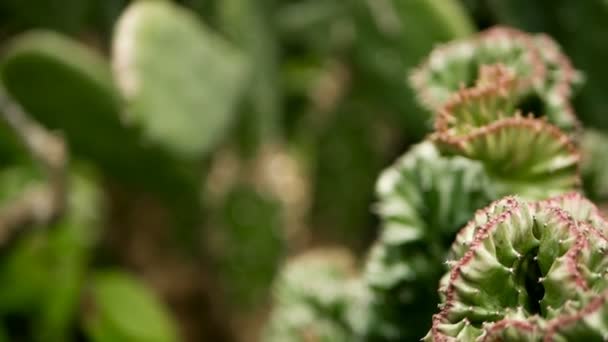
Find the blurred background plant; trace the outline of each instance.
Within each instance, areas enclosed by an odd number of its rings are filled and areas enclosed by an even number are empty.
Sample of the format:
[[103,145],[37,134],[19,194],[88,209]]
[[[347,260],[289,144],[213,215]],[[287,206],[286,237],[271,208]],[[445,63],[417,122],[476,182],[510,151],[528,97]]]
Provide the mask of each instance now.
[[[409,73],[437,44],[468,36],[493,24],[506,24],[531,32],[547,32],[560,44],[587,79],[573,105],[584,125],[597,129],[582,139],[593,151],[583,157],[584,183],[594,201],[608,201],[608,181],[604,175],[608,101],[603,95],[608,74],[602,63],[608,55],[602,39],[608,28],[608,4],[602,0],[572,1],[414,0],[137,0],[4,0],[0,2],[0,70],[3,120],[0,126],[0,340],[15,341],[89,340],[94,341],[257,341],[271,306],[271,285],[282,263],[305,252],[303,260],[315,263],[308,250],[340,245],[362,258],[377,235],[377,219],[371,211],[376,179],[381,170],[431,130],[430,112],[418,106],[406,80]],[[334,275],[330,264],[319,274],[294,274],[289,281],[304,281],[310,276],[320,283],[349,275],[341,260]],[[35,209],[12,221],[9,208],[28,202]],[[342,331],[328,331],[328,341],[338,340]],[[55,145],[61,158],[47,160]],[[323,304],[340,308],[341,297]],[[14,125],[14,113],[28,125]],[[40,134],[49,139],[31,143]]]

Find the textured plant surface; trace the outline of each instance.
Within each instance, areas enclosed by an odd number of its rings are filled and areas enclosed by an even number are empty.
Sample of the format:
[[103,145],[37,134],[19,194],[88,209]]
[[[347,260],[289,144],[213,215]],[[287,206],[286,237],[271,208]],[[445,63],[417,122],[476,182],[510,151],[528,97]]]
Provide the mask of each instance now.
[[354,300],[352,288],[356,286],[354,282],[354,260],[345,250],[320,250],[308,252],[291,261],[280,275],[275,288],[275,299],[277,308],[272,314],[271,323],[266,332],[265,340],[274,342],[289,341],[321,341],[332,342],[351,341],[353,337],[348,319]]
[[[572,138],[555,125],[570,129],[578,126],[569,105],[570,86],[575,74],[568,61],[549,38],[542,36],[535,37],[511,29],[493,28],[471,39],[439,47],[413,75],[412,82],[419,92],[422,103],[435,112],[435,131],[427,141],[413,148],[382,174],[377,183],[378,204],[377,211],[382,218],[383,229],[369,256],[364,272],[365,283],[370,292],[368,303],[369,316],[363,327],[362,336],[387,340],[413,339],[422,336],[421,327],[430,324],[428,317],[421,317],[420,312],[434,310],[437,297],[432,288],[443,271],[445,255],[457,229],[479,208],[504,195],[517,194],[526,198],[541,199],[576,189],[580,181],[578,172],[579,154]],[[553,82],[560,78],[561,107],[552,109],[548,100],[556,91]],[[530,97],[544,105],[532,109],[541,111],[522,114]],[[552,57],[530,56],[540,54],[534,42],[552,48]],[[564,76],[543,76],[548,72]],[[554,113],[545,117],[545,110]],[[560,63],[551,64],[553,58]]]
[[420,102],[430,110],[438,110],[448,102],[455,92],[480,80],[479,74],[483,66],[503,64],[515,75],[511,99],[518,108],[538,114],[542,113],[562,128],[569,129],[576,127],[577,121],[570,103],[572,92],[572,85],[580,82],[580,76],[562,52],[557,44],[549,37],[543,34],[531,35],[511,28],[496,27],[487,30],[470,39],[449,43],[434,50],[423,65],[411,75],[411,82],[419,97]]
[[[459,230],[479,209],[506,195],[516,195],[523,204],[579,190],[602,210],[608,210],[608,140],[602,131],[608,127],[607,66],[608,0],[534,0],[190,0],[166,1],[96,0],[0,0],[0,341],[187,341],[248,342],[263,339],[282,342],[341,341],[415,341],[428,333],[442,296],[435,290],[452,263],[449,250]],[[14,114],[18,108],[35,129],[15,128]],[[340,246],[353,253],[352,262],[345,253],[319,252],[325,246]],[[55,139],[38,139],[35,131],[46,133]]]
[[477,212],[474,218],[461,230],[452,246],[448,262],[451,271],[442,279],[440,290],[442,301],[440,312],[433,317],[433,325],[425,340],[434,341],[487,341],[491,340],[544,341],[604,340],[608,337],[607,318],[608,280],[606,276],[608,240],[606,236],[608,225],[594,205],[576,192],[538,202],[526,202],[513,197],[506,197]]
[[470,213],[488,203],[495,195],[489,186],[489,180],[481,164],[462,157],[442,157],[433,143],[427,142],[415,147],[381,175],[377,185],[377,192],[382,200],[375,209],[383,218],[383,229],[368,258],[364,273],[364,281],[371,294],[366,305],[366,317],[361,334],[368,338],[380,336],[385,339],[415,339],[421,336],[418,326],[428,325],[428,316],[424,317],[422,312],[432,312],[438,299],[435,289],[430,284],[436,283],[442,273],[444,254],[456,231],[467,220]]

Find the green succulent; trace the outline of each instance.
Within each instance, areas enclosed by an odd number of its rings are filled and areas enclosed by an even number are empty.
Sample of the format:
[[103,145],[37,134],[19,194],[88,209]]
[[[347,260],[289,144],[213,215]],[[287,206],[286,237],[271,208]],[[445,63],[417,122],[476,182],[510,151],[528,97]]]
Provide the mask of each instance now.
[[354,301],[352,288],[356,286],[354,282],[354,262],[352,256],[343,250],[320,250],[308,252],[295,258],[287,264],[277,280],[274,299],[276,308],[273,312],[263,338],[267,341],[297,341],[342,342],[351,341],[352,333],[348,320],[349,312]]
[[451,242],[456,231],[476,209],[485,205],[495,196],[481,163],[461,157],[443,157],[431,142],[423,142],[413,148],[380,176],[376,191],[381,200],[375,209],[383,218],[383,228],[368,257],[363,275],[363,280],[369,292],[365,306],[367,314],[359,332],[364,338],[381,337],[389,340],[414,339],[420,337],[420,328],[428,325],[428,317],[422,313],[435,310],[431,303],[439,301],[436,292],[430,284],[436,284],[442,273],[445,256],[445,246]]
[[351,340],[374,341],[398,341],[419,339],[431,325],[430,315],[441,298],[434,290],[446,269],[446,256],[459,228],[480,208],[505,195],[517,195],[527,200],[540,200],[577,190],[580,185],[579,165],[581,159],[576,140],[579,126],[570,104],[573,87],[581,78],[551,39],[543,35],[531,35],[508,28],[493,28],[472,38],[447,44],[434,50],[413,74],[411,80],[422,106],[435,113],[435,131],[424,141],[415,146],[380,175],[376,187],[378,199],[376,210],[381,219],[382,229],[364,265],[358,288],[349,294],[358,314],[340,318],[350,324]]
[[421,66],[411,74],[410,82],[422,106],[434,112],[439,109],[460,89],[474,84],[479,78],[480,69],[487,65],[502,64],[515,74],[516,81],[511,95],[515,106],[523,111],[546,115],[548,119],[560,127],[569,130],[576,128],[578,124],[570,102],[573,92],[572,87],[582,82],[581,74],[573,67],[570,61],[561,51],[560,47],[549,37],[543,34],[531,35],[513,28],[501,27],[493,27],[469,39],[455,41],[436,48]]
[[460,231],[451,249],[449,260],[450,270],[442,279],[439,290],[442,297],[440,312],[433,316],[433,326],[424,341],[493,341],[498,340],[541,341],[605,340],[608,335],[608,291],[608,280],[606,272],[608,240],[606,236],[608,225],[594,205],[576,192],[538,202],[526,202],[514,197],[506,197],[477,212],[473,219]]
[[[510,54],[501,55],[486,46],[500,43],[490,40],[479,48],[496,54],[487,59],[489,65],[471,65],[479,70],[471,87],[457,89],[444,100],[433,90],[422,96],[438,96],[430,102],[443,104],[436,108],[435,132],[424,142],[411,149],[392,166],[383,172],[377,183],[378,204],[377,211],[382,220],[382,231],[369,256],[364,271],[364,283],[370,294],[368,298],[368,315],[360,335],[367,340],[399,340],[419,338],[423,327],[431,323],[422,313],[434,309],[438,297],[432,289],[443,271],[446,252],[458,228],[479,208],[502,196],[516,194],[529,199],[542,199],[577,189],[580,181],[578,171],[580,156],[573,140],[556,126],[550,117],[522,116],[518,107],[523,76],[521,72],[513,68]],[[517,45],[517,41],[532,38],[508,29],[492,29],[471,41],[490,39],[514,39],[506,46]],[[455,47],[461,43],[453,43],[432,53],[429,61],[424,62],[414,78],[420,78],[439,53],[446,60],[458,59],[450,53],[463,53]],[[450,74],[452,69],[445,67],[443,71]],[[475,46],[467,43],[472,50]]]

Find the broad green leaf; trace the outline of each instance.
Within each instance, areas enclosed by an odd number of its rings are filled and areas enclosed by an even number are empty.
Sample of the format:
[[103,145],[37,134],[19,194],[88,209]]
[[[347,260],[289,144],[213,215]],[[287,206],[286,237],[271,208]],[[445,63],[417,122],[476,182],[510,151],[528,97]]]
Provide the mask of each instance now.
[[169,150],[184,158],[195,159],[205,154],[220,140],[231,121],[246,74],[245,62],[239,52],[205,26],[193,13],[169,2],[159,1],[134,2],[123,14],[117,24],[114,37],[112,59],[114,74],[128,105],[125,115],[127,121],[140,127],[146,139],[164,146]]
[[196,168],[187,169],[176,157],[168,154],[164,147],[143,141],[140,128],[123,123],[123,100],[114,85],[109,65],[99,54],[76,41],[50,31],[32,31],[16,37],[8,46],[0,66],[0,75],[7,90],[18,103],[35,119],[50,129],[59,131],[66,139],[71,151],[77,157],[93,162],[114,179],[126,184],[144,188],[163,197],[176,212],[179,220],[188,220],[198,213],[199,203],[196,175]]
[[[16,37],[9,45],[0,66],[2,80],[7,90],[24,108],[28,114],[49,128],[59,130],[65,135],[72,151],[81,156],[99,163],[106,169],[113,170],[113,175],[129,176],[129,172],[146,169],[142,164],[150,166],[152,154],[142,148],[135,130],[125,128],[120,119],[121,103],[120,96],[114,86],[109,66],[100,55],[77,42],[59,34],[49,31],[32,31]],[[158,159],[162,158],[160,153],[156,153]],[[137,179],[132,174],[130,179]]]
[[110,342],[114,341],[133,342],[169,342],[178,340],[176,326],[166,310],[159,300],[145,285],[131,275],[118,271],[104,271],[96,274],[93,280],[91,291],[91,298],[93,306],[85,318],[85,326],[87,334],[94,342]]

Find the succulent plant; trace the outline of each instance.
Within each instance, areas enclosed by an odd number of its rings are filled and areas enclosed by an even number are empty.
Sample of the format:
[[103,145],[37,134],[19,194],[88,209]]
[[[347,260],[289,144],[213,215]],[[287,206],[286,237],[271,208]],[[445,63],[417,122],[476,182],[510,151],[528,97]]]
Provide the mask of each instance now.
[[381,200],[375,209],[383,217],[383,229],[368,257],[363,275],[363,280],[370,294],[365,304],[367,315],[358,334],[368,339],[379,337],[388,340],[404,340],[420,338],[419,327],[429,326],[428,316],[424,318],[424,312],[432,312],[438,299],[435,289],[428,284],[436,284],[443,272],[442,262],[445,258],[445,251],[459,227],[467,221],[471,213],[488,203],[495,195],[481,163],[461,157],[442,157],[436,147],[430,142],[424,142],[414,147],[391,167],[383,172],[378,181],[376,190]]
[[543,34],[531,35],[515,29],[504,27],[493,27],[469,39],[452,42],[435,49],[426,60],[411,76],[411,84],[418,95],[419,102],[426,108],[432,111],[440,109],[460,89],[471,85],[480,79],[479,74],[483,66],[503,64],[515,75],[515,82],[511,96],[516,106],[526,112],[530,111],[547,116],[549,120],[564,129],[574,129],[578,124],[569,100],[573,94],[572,87],[580,83],[583,77],[573,67],[570,61],[561,51],[560,47],[549,37]]
[[[59,130],[63,133],[71,149],[76,156],[93,162],[114,178],[126,183],[151,188],[160,193],[174,194],[176,188],[183,189],[192,186],[192,181],[178,167],[175,159],[158,146],[142,143],[140,134],[133,124],[127,127],[121,120],[121,97],[113,82],[110,66],[99,54],[80,43],[55,32],[37,29],[18,36],[9,44],[0,62],[0,77],[7,93],[26,110],[31,117],[50,129]],[[82,127],[93,129],[97,133],[113,139],[99,139]]]
[[264,341],[315,341],[332,342],[351,341],[352,333],[348,320],[349,312],[354,299],[351,295],[355,292],[348,287],[354,287],[356,283],[350,281],[355,274],[353,257],[345,250],[313,250],[295,258],[286,265],[275,286],[275,308],[270,319],[270,323],[265,332]]
[[[580,184],[579,165],[581,159],[577,144],[580,126],[570,104],[573,88],[581,78],[554,42],[545,35],[530,35],[510,28],[493,28],[470,39],[450,43],[435,50],[412,75],[411,81],[422,106],[435,113],[435,131],[424,141],[413,147],[393,165],[382,173],[375,187],[379,201],[375,209],[383,221],[379,238],[373,246],[361,274],[359,288],[350,294],[358,315],[345,320],[351,324],[352,339],[368,341],[398,341],[419,339],[431,325],[430,312],[434,311],[440,298],[435,289],[447,267],[445,262],[450,246],[458,230],[477,210],[506,195],[516,195],[526,200],[541,200],[578,190]],[[576,207],[576,202],[567,202],[576,195],[565,196],[563,205],[576,211],[573,215],[582,215],[596,210],[580,211],[592,205],[581,200],[581,208]],[[532,268],[532,262],[526,261],[523,268]],[[559,198],[542,205],[548,206],[558,202]]]
[[[511,29],[494,28],[472,39],[449,44],[436,50],[412,77],[414,87],[420,87],[421,101],[435,112],[435,130],[426,141],[413,148],[382,174],[377,183],[378,204],[377,211],[382,219],[383,229],[368,258],[364,271],[364,280],[369,292],[367,307],[368,316],[359,335],[367,339],[398,340],[419,338],[422,327],[431,323],[422,313],[434,309],[437,297],[431,287],[438,282],[447,249],[459,227],[479,208],[502,196],[516,194],[529,199],[542,199],[577,189],[580,182],[578,168],[580,157],[573,138],[555,125],[570,122],[563,127],[573,129],[578,126],[566,97],[559,115],[541,117],[542,113],[523,116],[521,104],[524,97],[533,95],[542,100],[550,95],[541,91],[542,82],[528,80],[527,71],[533,69],[525,55],[535,39],[556,49],[547,37],[535,38]],[[560,55],[558,59],[574,75],[566,58]],[[468,88],[458,84],[452,77],[460,77]],[[550,67],[539,63],[538,69]],[[466,68],[471,74],[462,74]],[[529,83],[539,86],[523,86]]]
[[117,22],[112,48],[112,66],[117,84],[127,103],[124,119],[138,127],[146,141],[159,144],[180,158],[198,160],[215,146],[231,123],[235,105],[239,100],[245,76],[248,72],[246,62],[240,52],[204,25],[194,13],[170,2],[153,2],[135,2],[126,9]]
[[477,212],[474,217],[459,233],[451,249],[449,259],[450,271],[442,279],[440,289],[442,300],[440,312],[433,316],[433,325],[425,340],[430,341],[470,341],[507,340],[530,341],[605,340],[608,336],[607,316],[608,280],[606,273],[608,240],[606,236],[608,225],[594,205],[578,193],[570,193],[539,202],[526,202],[514,197],[506,197]]

